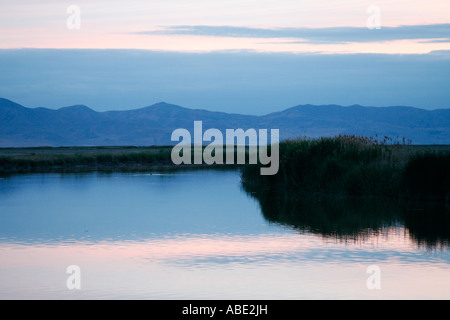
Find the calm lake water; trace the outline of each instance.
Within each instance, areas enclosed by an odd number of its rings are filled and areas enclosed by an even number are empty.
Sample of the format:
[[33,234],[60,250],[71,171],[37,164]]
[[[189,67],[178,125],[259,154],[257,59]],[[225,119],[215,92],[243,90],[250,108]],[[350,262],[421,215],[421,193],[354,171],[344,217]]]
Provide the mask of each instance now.
[[[269,192],[242,187],[238,171],[201,170],[170,173],[136,173],[32,174],[0,178],[0,299],[450,299],[449,214],[439,208],[427,208],[386,203],[382,201],[357,203],[341,201],[310,202],[303,199],[284,199]],[[67,280],[75,274],[66,273],[68,266],[79,266],[79,289],[68,289]]]

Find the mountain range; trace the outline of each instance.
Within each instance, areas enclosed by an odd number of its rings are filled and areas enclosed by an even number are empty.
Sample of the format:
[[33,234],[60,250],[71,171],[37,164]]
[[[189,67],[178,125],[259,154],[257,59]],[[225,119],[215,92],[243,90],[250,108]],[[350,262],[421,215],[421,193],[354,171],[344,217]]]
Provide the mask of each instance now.
[[378,107],[326,105],[301,105],[289,108],[282,111],[260,116],[208,111],[200,109],[191,109],[162,102],[150,106],[132,110],[98,112],[84,105],[69,106],[58,109],[40,108],[28,108],[7,99],[0,98],[0,147],[75,146],[134,146],[173,145],[177,143],[170,140],[174,129],[183,128],[193,132],[193,121],[203,121],[203,129],[216,128],[225,133],[225,129],[280,129],[280,140],[288,138],[330,136],[341,134],[354,134],[374,137],[376,135],[411,140],[413,144],[450,144],[450,109],[428,110],[410,107],[397,106],[389,107]]

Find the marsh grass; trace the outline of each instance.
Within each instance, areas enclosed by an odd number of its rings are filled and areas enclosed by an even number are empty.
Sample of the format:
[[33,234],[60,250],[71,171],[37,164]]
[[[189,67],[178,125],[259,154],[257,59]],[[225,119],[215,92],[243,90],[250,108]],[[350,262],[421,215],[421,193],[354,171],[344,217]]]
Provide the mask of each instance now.
[[156,148],[147,148],[143,151],[138,148],[92,148],[73,148],[69,149],[59,148],[43,148],[29,152],[25,149],[20,149],[11,154],[4,153],[0,158],[0,172],[7,173],[71,169],[82,168],[95,170],[104,168],[108,169],[120,167],[122,168],[129,167],[159,165],[169,165],[171,161],[170,155],[171,149],[166,147]]
[[[190,148],[191,158],[191,162],[187,164],[174,165],[171,157],[173,146],[159,146],[157,147],[73,147],[51,148],[10,148],[0,149],[0,174],[7,174],[33,172],[62,171],[85,170],[89,171],[96,170],[105,170],[109,171],[118,170],[122,171],[127,170],[145,170],[164,167],[183,168],[190,167],[194,168],[203,167],[212,167],[205,164],[195,165],[194,158],[196,153],[203,153],[205,146],[200,149],[194,148]],[[225,166],[231,168],[240,167],[237,164],[237,148],[235,148],[234,165],[225,164],[221,165],[212,165],[216,168]],[[221,153],[225,156],[225,146]],[[246,159],[248,159],[248,150],[245,150],[246,154]]]
[[280,156],[280,166],[278,174],[273,176],[260,176],[259,171],[259,165],[253,166],[246,166],[242,171],[243,182],[249,184],[253,183],[272,188],[278,192],[293,192],[309,194],[360,197],[368,197],[379,196],[393,198],[402,198],[427,199],[441,201],[449,201],[449,178],[450,152],[414,152],[412,148],[404,143],[393,143],[386,137],[382,140],[351,135],[342,135],[334,137],[326,137],[315,139],[296,139],[284,141],[279,144]]
[[413,155],[406,165],[403,171],[403,179],[404,191],[409,197],[421,200],[427,199],[450,202],[450,152],[443,153],[433,152],[427,152]]

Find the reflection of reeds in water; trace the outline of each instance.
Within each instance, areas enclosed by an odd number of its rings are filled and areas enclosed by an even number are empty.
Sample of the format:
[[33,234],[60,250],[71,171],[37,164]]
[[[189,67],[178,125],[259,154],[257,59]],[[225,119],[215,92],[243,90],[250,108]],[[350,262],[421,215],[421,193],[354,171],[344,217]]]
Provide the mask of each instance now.
[[404,230],[409,238],[413,240],[417,245],[433,249],[446,249],[450,247],[450,212],[443,204],[435,203],[414,203],[390,199],[369,198],[363,199],[344,197],[322,196],[299,194],[291,191],[285,192],[278,192],[275,188],[254,184],[248,184],[242,183],[242,187],[247,194],[258,201],[263,215],[267,221],[291,228],[302,233],[312,233],[333,241],[358,243],[369,242],[378,237],[386,237],[397,230]]
[[404,224],[408,226],[410,235],[417,242],[419,246],[423,246],[429,248],[441,248],[446,249],[450,248],[450,209],[443,204],[433,203],[409,203],[407,213],[404,218]]
[[366,200],[362,201],[352,199],[331,197],[317,197],[286,192],[280,193],[272,188],[266,188],[253,184],[243,184],[244,190],[257,200],[260,205],[262,213],[266,220],[288,226],[302,232],[319,234],[325,237],[346,240],[356,240],[376,232],[380,232],[391,225],[395,225],[401,221],[401,215],[396,207],[386,205],[382,202]]

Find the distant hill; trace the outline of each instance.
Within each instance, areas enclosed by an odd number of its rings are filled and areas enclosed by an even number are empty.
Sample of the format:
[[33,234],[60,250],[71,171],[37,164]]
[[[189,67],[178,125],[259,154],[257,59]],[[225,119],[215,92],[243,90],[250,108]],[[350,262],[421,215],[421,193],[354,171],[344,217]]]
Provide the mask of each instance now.
[[216,128],[225,133],[225,129],[279,129],[281,139],[303,136],[311,137],[332,136],[339,134],[351,134],[373,136],[385,136],[411,139],[413,144],[450,144],[450,109],[432,110],[432,111],[409,107],[376,107],[325,105],[321,106],[301,105],[277,112],[261,116],[243,115],[186,108],[162,102],[136,110],[97,112],[84,105],[66,107],[56,110],[44,108],[27,108],[7,99],[0,98],[0,147],[65,146],[118,146],[131,145],[138,146],[161,145],[172,145],[176,143],[170,140],[173,129],[184,128],[192,132],[194,120],[203,121],[203,129]]

